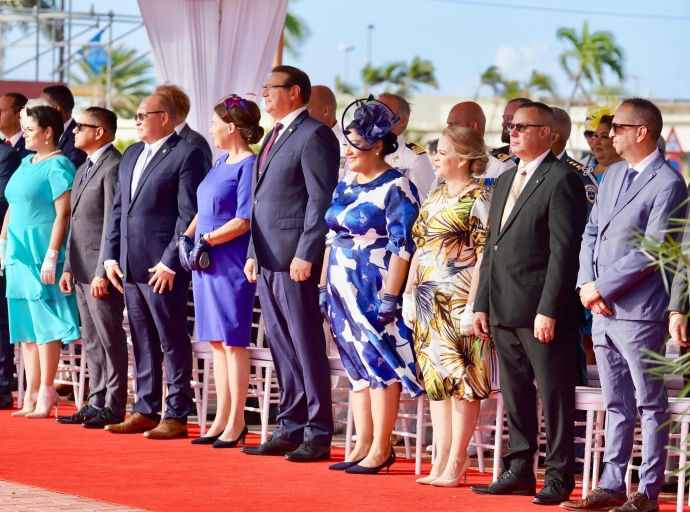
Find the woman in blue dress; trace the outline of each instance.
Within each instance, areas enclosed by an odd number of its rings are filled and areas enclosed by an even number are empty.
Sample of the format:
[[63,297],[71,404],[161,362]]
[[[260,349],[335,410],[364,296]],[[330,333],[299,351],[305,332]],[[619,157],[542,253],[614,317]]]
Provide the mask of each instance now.
[[371,98],[355,102],[356,109],[354,119],[345,132],[348,143],[346,153],[350,171],[337,186],[326,219],[329,228],[320,291],[320,306],[323,314],[330,323],[340,355],[350,380],[351,398],[357,435],[356,447],[345,462],[330,466],[334,470],[343,470],[349,473],[374,474],[394,463],[395,453],[390,446],[390,439],[397,417],[402,386],[414,397],[424,392],[418,379],[411,332],[403,322],[401,308],[401,295],[414,248],[411,231],[420,209],[417,189],[404,175],[386,163],[384,157],[396,150],[397,142],[391,130],[397,118],[387,106]]
[[9,205],[0,236],[0,268],[7,273],[7,297],[11,343],[22,343],[27,385],[23,408],[12,415],[32,418],[47,418],[59,398],[53,387],[62,345],[80,338],[78,310],[74,293],[63,295],[56,281],[56,270],[64,263],[66,235],[70,216],[70,193],[76,169],[69,159],[61,155],[57,146],[64,129],[61,114],[50,106],[38,106],[26,110],[24,137],[27,149],[37,153],[26,156],[6,186],[5,195]]
[[257,104],[232,95],[215,106],[210,132],[214,139],[215,147],[227,150],[227,154],[217,160],[197,191],[198,213],[178,242],[182,266],[192,271],[195,312],[196,339],[210,342],[213,353],[214,376],[217,395],[217,410],[214,422],[204,437],[193,440],[192,444],[212,444],[214,448],[233,448],[248,434],[244,420],[244,407],[248,390],[250,369],[247,348],[250,343],[252,316],[256,284],[248,282],[243,271],[248,249],[252,193],[252,170],[256,156],[248,145],[257,143],[263,135],[263,128],[258,125],[261,115]]

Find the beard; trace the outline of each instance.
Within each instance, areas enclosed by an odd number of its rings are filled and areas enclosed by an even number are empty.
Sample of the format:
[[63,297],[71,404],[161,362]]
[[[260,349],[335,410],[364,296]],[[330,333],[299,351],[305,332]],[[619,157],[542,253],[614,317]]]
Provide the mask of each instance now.
[[504,128],[503,129],[501,135],[501,142],[505,144],[509,144],[510,142],[510,136],[508,131]]

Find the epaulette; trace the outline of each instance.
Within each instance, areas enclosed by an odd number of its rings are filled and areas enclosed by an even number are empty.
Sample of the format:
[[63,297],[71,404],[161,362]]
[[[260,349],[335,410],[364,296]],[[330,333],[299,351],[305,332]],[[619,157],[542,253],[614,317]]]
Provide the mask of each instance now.
[[499,153],[500,154],[509,154],[510,152],[510,145],[506,145],[501,147],[493,149],[489,153],[490,155],[498,158]]
[[404,145],[409,149],[410,149],[416,153],[417,155],[421,155],[426,153],[426,151],[422,148],[412,142],[409,142]]
[[511,158],[509,155],[501,152],[498,152],[492,155],[493,156],[498,159],[502,162],[505,162]]
[[571,158],[567,158],[569,159],[566,159],[566,163],[577,170],[581,172],[585,169],[586,166],[585,166],[579,162]]

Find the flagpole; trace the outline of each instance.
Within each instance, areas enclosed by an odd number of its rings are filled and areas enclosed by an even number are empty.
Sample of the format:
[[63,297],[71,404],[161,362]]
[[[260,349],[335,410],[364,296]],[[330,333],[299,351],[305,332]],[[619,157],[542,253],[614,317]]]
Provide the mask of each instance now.
[[109,37],[107,53],[107,66],[106,89],[106,108],[112,110],[112,52],[113,30],[113,12],[112,9],[109,13],[110,22],[109,23]]

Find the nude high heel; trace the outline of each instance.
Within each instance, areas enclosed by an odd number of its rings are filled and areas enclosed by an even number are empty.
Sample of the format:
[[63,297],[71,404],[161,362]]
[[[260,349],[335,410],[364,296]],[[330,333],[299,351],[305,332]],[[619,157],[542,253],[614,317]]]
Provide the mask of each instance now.
[[458,487],[460,480],[464,475],[465,478],[464,483],[467,484],[467,471],[470,466],[471,461],[469,456],[467,456],[460,472],[455,478],[451,479],[439,478],[431,483],[432,486],[445,487]]
[[[36,411],[32,412],[25,415],[26,418],[37,419],[44,419],[49,417],[54,406],[55,406],[56,411],[55,415],[56,421],[58,416],[58,404],[60,396],[53,388],[53,397],[46,410],[38,410],[38,404],[36,407]],[[40,398],[40,391],[39,396]]]
[[435,467],[432,467],[432,470],[428,476],[417,479],[416,482],[417,483],[424,485],[429,485],[434,481],[438,479],[442,476],[443,472],[443,471],[436,472],[434,471]]
[[11,414],[11,416],[16,417],[23,417],[30,413],[34,412],[36,407],[37,399],[37,393],[32,404],[29,400],[30,396],[27,394],[25,397],[23,407],[21,410],[16,411]]

